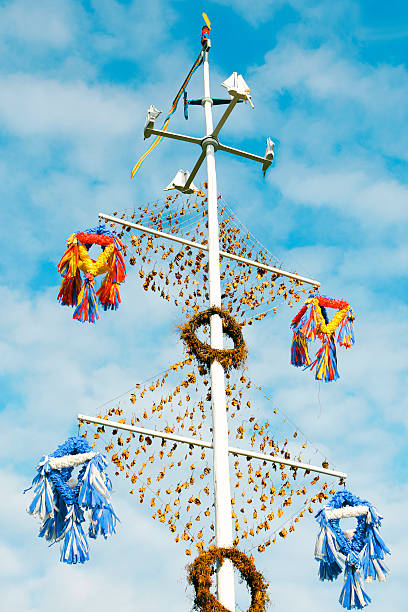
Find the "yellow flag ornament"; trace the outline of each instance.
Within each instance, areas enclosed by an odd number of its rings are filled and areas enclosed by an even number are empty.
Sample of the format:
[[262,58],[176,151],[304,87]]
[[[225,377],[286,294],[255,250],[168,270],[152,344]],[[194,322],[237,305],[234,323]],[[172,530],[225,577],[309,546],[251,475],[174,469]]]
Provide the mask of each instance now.
[[206,24],[209,29],[210,31],[211,29],[211,23],[206,13],[204,12],[203,11],[202,16]]

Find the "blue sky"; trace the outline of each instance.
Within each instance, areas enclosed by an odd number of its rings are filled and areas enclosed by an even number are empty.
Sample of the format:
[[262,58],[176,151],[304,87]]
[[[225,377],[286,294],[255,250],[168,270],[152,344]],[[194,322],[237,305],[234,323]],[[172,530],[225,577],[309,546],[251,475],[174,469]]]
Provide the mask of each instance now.
[[[39,458],[75,431],[76,412],[95,413],[98,405],[163,369],[172,361],[181,313],[142,291],[130,272],[119,312],[104,314],[95,326],[78,325],[56,302],[59,282],[56,266],[70,232],[95,225],[98,211],[124,210],[159,197],[178,169],[192,167],[191,148],[162,141],[132,182],[129,171],[145,148],[142,135],[147,105],[153,103],[165,112],[198,52],[203,9],[212,21],[212,95],[222,95],[221,82],[235,70],[242,73],[252,89],[255,111],[241,104],[224,131],[224,139],[235,146],[263,154],[267,134],[276,141],[276,162],[264,181],[257,166],[221,154],[217,156],[218,190],[246,225],[287,267],[320,280],[324,294],[349,300],[357,315],[355,348],[340,357],[340,382],[319,387],[311,376],[288,366],[290,311],[281,308],[276,319],[266,319],[246,332],[250,374],[271,391],[275,402],[327,453],[330,460],[349,474],[352,492],[373,501],[384,516],[383,536],[392,548],[390,581],[369,586],[373,610],[405,610],[407,485],[406,302],[408,167],[407,109],[408,105],[408,10],[403,2],[245,0],[118,2],[17,1],[0,3],[0,117],[2,222],[0,375],[2,387],[1,479],[3,495],[0,544],[3,606],[18,612],[68,610],[87,601],[101,609],[191,609],[191,592],[185,592],[185,555],[142,509],[133,504],[119,481],[114,501],[123,522],[114,541],[94,547],[88,568],[59,566],[56,553],[36,537],[36,523],[25,514],[26,499],[21,495]],[[340,585],[320,585],[313,557],[315,526],[311,518],[295,534],[259,559],[259,566],[269,578],[271,599],[275,610],[337,610]],[[180,107],[170,128],[203,134],[202,114],[193,107],[187,124]],[[197,73],[188,92],[192,98],[201,95],[201,73]]]

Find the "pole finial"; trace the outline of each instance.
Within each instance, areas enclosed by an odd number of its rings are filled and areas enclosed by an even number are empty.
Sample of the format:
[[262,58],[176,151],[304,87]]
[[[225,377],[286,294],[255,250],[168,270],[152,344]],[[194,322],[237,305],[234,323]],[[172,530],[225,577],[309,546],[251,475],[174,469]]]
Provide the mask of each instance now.
[[211,24],[206,13],[202,13],[202,16],[205,22],[205,24],[202,28],[201,39],[201,43],[204,51],[208,51],[210,48],[211,44],[210,39],[209,37],[211,28]]
[[207,27],[211,30],[211,23],[206,13],[204,12],[203,11],[202,16],[205,22]]

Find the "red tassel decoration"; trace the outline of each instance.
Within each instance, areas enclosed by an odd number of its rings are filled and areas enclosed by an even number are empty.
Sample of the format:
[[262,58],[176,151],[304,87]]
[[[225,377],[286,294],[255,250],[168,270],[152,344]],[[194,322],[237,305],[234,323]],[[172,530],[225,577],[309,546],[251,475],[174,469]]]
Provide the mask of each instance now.
[[311,364],[308,352],[307,341],[303,336],[294,332],[293,337],[291,351],[291,364],[297,367],[301,367],[306,366]]
[[110,309],[111,310],[116,310],[121,302],[119,283],[113,283],[108,279],[102,283],[99,289],[96,294],[99,300],[105,311]]
[[309,340],[315,340],[317,337],[319,327],[318,316],[316,308],[314,304],[310,303],[308,308],[302,318],[296,331],[298,333],[302,335]]
[[62,305],[71,306],[77,306],[78,296],[81,290],[82,284],[81,277],[78,269],[75,276],[65,276],[62,281],[59,293],[57,299]]

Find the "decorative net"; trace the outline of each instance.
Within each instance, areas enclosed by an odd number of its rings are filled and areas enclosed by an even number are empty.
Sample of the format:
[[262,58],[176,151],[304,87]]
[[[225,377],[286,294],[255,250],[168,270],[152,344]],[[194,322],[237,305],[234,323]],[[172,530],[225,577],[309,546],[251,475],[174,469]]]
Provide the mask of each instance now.
[[[215,540],[212,448],[161,439],[155,436],[130,432],[101,425],[84,433],[94,438],[96,444],[103,444],[116,468],[116,474],[129,480],[130,493],[150,507],[153,518],[165,526],[177,542],[184,543],[187,555],[193,554],[194,548],[204,550]],[[192,197],[174,195],[116,216],[123,220],[123,225],[110,224],[126,246],[125,255],[136,270],[145,290],[150,290],[180,307],[187,318],[209,307],[207,251],[171,242],[167,239],[131,229],[126,220],[207,246],[207,198],[202,191]],[[319,504],[332,493],[332,481],[289,466],[230,453],[230,463],[234,544],[249,553],[255,548],[262,553],[279,535],[284,538],[307,512],[314,512],[313,504]],[[212,439],[211,387],[208,372],[189,355],[161,375],[135,387],[129,398],[107,404],[99,417],[139,427],[176,434],[210,443]],[[283,459],[311,463],[319,452],[307,440],[304,435],[273,406],[260,387],[252,382],[245,369],[226,372],[226,389],[230,444]],[[277,311],[278,306],[285,302],[292,307],[306,290],[301,283],[222,256],[220,262],[223,308],[243,326]],[[234,216],[219,195],[220,250],[278,268],[282,265]],[[208,325],[198,332],[204,341],[209,341]],[[326,459],[322,454],[319,458],[327,468]]]
[[[208,307],[208,278],[207,251],[180,244],[143,232],[137,232],[125,224],[121,227],[111,222],[111,227],[126,245],[125,255],[136,270],[145,290],[151,290],[167,301],[171,301],[189,316]],[[244,263],[220,257],[220,271],[223,308],[243,325],[252,324],[254,320],[261,320],[268,314],[277,312],[278,306],[285,302],[292,308],[307,291],[300,281],[287,278]],[[113,213],[120,218],[207,246],[207,199],[203,191],[193,197],[188,197],[177,194],[124,213]],[[282,263],[264,247],[234,215],[219,195],[220,250],[281,269]]]
[[[104,446],[116,468],[115,474],[129,480],[130,493],[151,507],[152,517],[167,527],[176,541],[185,545],[187,555],[193,554],[193,546],[202,551],[214,542],[214,515],[212,449],[97,425],[96,432],[88,426],[85,434]],[[249,554],[255,547],[261,553],[279,536],[286,537],[304,515],[315,511],[314,505],[320,503],[333,493],[334,480],[282,464],[269,462],[230,453],[230,463],[233,521],[235,531],[233,543]],[[97,416],[135,426],[166,432],[208,442],[212,440],[211,389],[209,377],[203,377],[193,359],[187,356],[184,360],[173,365],[160,376],[137,386],[129,398],[113,401]],[[304,434],[273,405],[260,386],[254,384],[245,371],[234,371],[226,375],[226,387],[230,445],[285,459],[328,466],[325,456],[308,441]]]

